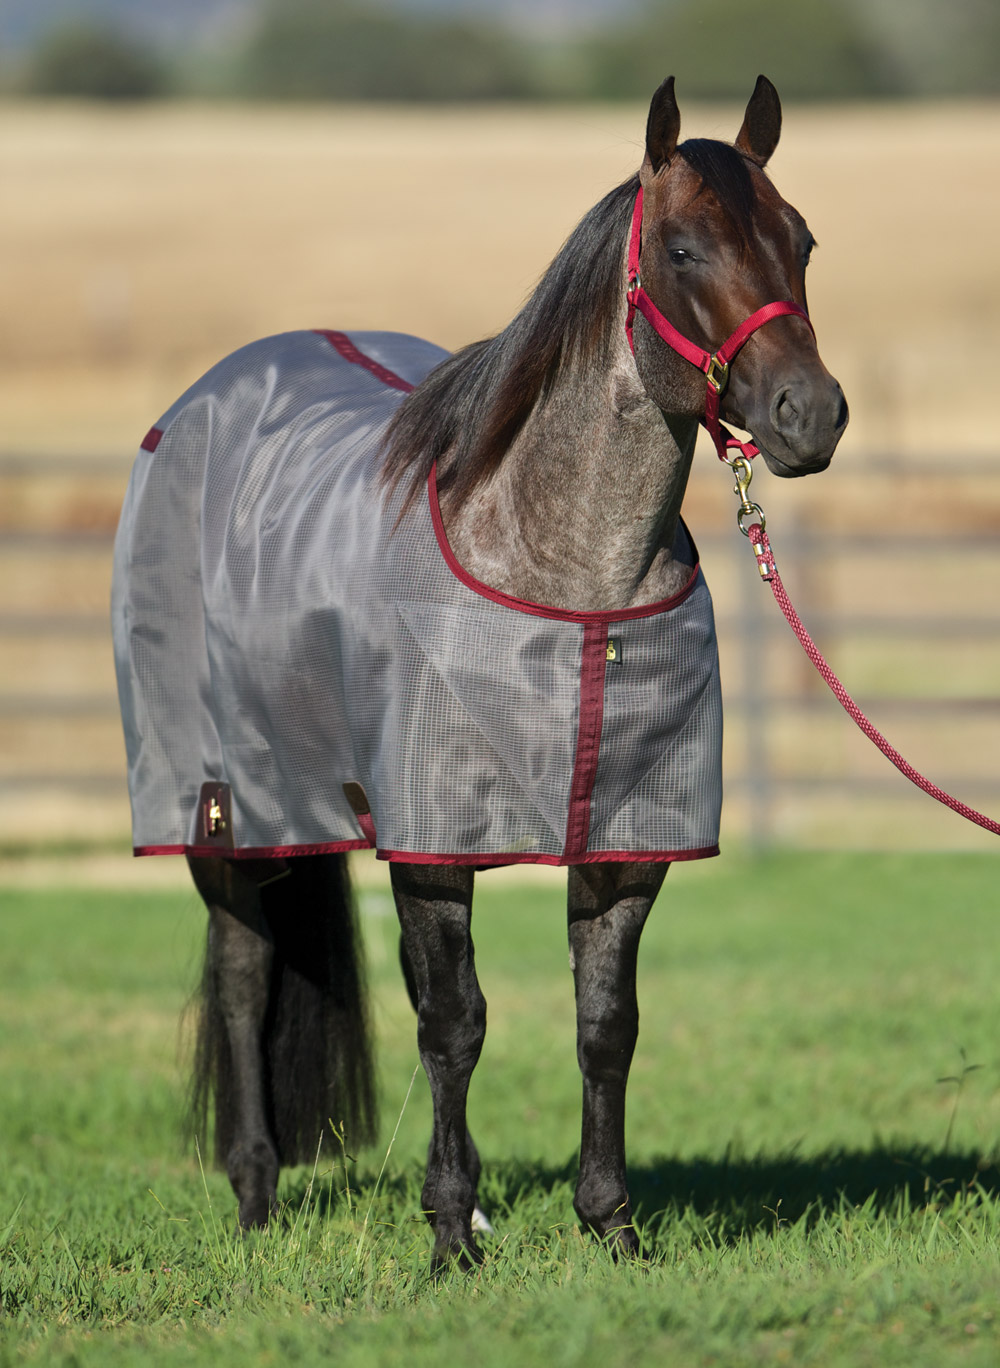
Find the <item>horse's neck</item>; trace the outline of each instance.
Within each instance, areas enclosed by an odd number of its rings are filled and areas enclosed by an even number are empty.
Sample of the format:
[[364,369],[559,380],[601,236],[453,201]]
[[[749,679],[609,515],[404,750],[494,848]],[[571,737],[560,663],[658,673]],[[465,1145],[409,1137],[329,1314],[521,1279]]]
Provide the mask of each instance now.
[[695,421],[666,419],[644,393],[624,341],[613,365],[601,373],[575,373],[566,367],[533,413],[494,475],[459,508],[443,510],[452,550],[466,570],[490,586],[518,597],[572,610],[615,610],[660,600],[678,592],[690,577],[690,545],[679,524],[680,506],[688,476],[696,429]]

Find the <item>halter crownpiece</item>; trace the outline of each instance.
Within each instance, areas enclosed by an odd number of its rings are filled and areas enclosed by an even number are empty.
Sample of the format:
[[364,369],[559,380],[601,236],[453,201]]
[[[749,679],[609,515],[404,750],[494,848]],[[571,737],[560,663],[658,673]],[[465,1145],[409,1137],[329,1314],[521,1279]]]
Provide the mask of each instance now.
[[729,449],[735,448],[747,459],[760,453],[754,442],[743,443],[722,431],[719,416],[720,398],[728,381],[730,364],[751,335],[770,320],[785,315],[799,315],[813,329],[806,310],[792,301],[777,301],[764,305],[745,319],[715,353],[706,351],[681,334],[659,310],[642,286],[639,261],[641,249],[643,190],[640,185],[634,204],[628,253],[628,270],[626,334],[634,355],[633,324],[636,311],[640,312],[664,341],[676,352],[706,375],[705,417],[702,421],[713,441],[720,459],[731,464]]

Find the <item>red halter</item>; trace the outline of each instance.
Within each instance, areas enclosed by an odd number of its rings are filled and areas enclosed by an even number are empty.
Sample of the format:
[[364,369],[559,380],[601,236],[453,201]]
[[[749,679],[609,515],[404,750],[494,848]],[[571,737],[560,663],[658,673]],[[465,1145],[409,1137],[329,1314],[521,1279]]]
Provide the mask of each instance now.
[[759,328],[773,319],[785,315],[800,315],[813,330],[806,311],[793,301],[780,301],[765,305],[751,314],[713,354],[697,346],[679,332],[659,310],[642,287],[639,269],[641,242],[643,191],[640,186],[635,200],[628,255],[628,274],[626,331],[630,347],[634,353],[632,329],[636,309],[641,313],[663,340],[685,359],[705,373],[707,383],[704,425],[712,438],[720,459],[729,462],[728,448],[739,448],[742,455],[753,458],[760,451],[752,442],[742,443],[722,431],[719,419],[719,401],[727,383],[730,363],[751,335]]

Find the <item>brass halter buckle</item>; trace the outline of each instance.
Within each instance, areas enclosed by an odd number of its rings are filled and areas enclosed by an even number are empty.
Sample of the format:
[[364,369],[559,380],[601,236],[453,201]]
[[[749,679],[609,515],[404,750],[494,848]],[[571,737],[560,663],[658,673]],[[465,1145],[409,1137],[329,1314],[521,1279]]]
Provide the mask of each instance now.
[[717,395],[721,394],[727,383],[729,371],[729,363],[718,360],[718,354],[710,356],[706,374],[706,379],[709,386],[714,390]]

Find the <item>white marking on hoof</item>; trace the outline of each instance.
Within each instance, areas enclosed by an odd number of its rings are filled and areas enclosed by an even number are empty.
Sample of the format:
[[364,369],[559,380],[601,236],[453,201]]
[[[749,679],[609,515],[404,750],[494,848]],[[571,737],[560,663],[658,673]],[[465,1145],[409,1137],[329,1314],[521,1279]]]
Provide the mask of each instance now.
[[488,1235],[494,1233],[494,1228],[482,1210],[477,1206],[474,1210],[471,1220],[471,1226],[474,1232]]

